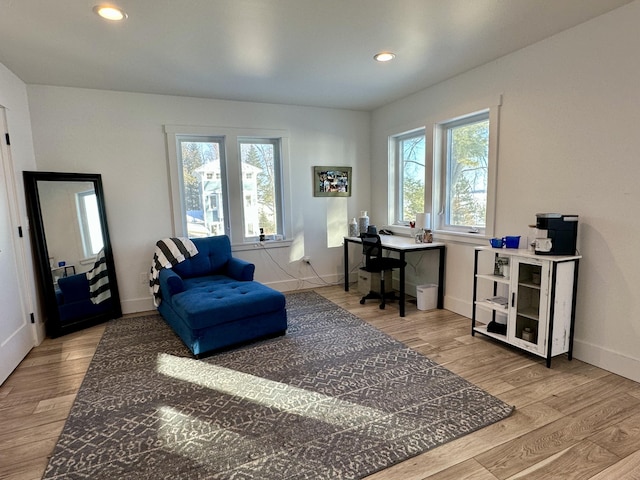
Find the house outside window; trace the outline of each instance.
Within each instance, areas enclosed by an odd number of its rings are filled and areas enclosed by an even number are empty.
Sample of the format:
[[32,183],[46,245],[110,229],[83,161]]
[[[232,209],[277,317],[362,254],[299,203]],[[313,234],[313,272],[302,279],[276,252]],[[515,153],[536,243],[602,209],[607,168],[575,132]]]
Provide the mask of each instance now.
[[179,161],[181,166],[182,194],[184,209],[182,220],[186,226],[187,234],[190,238],[226,234],[225,220],[224,183],[222,179],[221,171],[224,167],[224,139],[219,137],[209,137],[177,136],[176,141]]
[[[249,243],[259,240],[260,228],[271,238],[287,238],[285,219],[284,157],[288,152],[282,136],[239,135],[241,129],[217,129],[205,127],[166,127],[167,141],[176,145],[175,151],[169,150],[169,166],[174,216],[174,228],[176,236],[200,237],[225,234],[231,238],[232,243]],[[259,133],[283,133],[279,131],[259,131]],[[182,133],[191,130],[195,133]]]
[[283,231],[281,223],[282,200],[281,189],[281,165],[278,139],[261,139],[239,138],[240,163],[242,175],[242,188],[244,200],[244,210],[245,240],[251,240],[260,235],[260,230],[262,227],[264,235],[276,235]]

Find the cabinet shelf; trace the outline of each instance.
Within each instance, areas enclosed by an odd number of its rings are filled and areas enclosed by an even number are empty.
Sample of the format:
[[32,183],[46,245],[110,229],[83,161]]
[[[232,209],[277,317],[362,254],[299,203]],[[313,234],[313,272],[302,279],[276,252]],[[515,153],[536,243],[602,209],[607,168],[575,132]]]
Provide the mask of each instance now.
[[520,286],[537,290],[540,290],[542,285],[533,283],[530,281],[522,281],[517,284]]
[[480,307],[490,311],[495,311],[501,313],[507,314],[508,310],[508,306],[504,306],[485,300],[479,300],[475,302],[475,304]]
[[517,315],[520,316],[524,317],[537,321],[539,321],[539,311],[533,308],[524,308],[522,309],[517,310]]
[[498,333],[490,332],[487,329],[486,325],[476,325],[473,329],[474,331],[495,339],[505,342],[507,341],[507,336]]
[[476,274],[476,277],[479,278],[487,280],[496,282],[502,284],[509,285],[510,281],[511,280],[507,277],[491,274]]

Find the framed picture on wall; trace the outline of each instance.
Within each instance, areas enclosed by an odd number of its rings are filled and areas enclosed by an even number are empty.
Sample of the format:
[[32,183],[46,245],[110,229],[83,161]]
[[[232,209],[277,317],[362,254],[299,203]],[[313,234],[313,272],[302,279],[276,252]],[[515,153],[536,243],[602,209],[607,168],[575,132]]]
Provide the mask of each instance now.
[[321,197],[335,196],[342,197],[351,196],[352,184],[352,167],[324,166],[314,166],[314,196]]

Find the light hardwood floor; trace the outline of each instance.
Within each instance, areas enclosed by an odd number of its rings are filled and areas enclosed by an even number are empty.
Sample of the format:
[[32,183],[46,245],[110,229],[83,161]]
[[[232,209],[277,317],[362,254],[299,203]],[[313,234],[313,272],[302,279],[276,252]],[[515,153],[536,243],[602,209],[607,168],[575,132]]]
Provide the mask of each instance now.
[[[515,412],[507,419],[370,476],[367,480],[407,480],[432,479],[440,480],[551,479],[584,479],[605,480],[640,479],[640,384],[576,360],[568,361],[565,356],[554,358],[551,370],[545,367],[543,360],[470,334],[470,320],[445,310],[418,311],[414,303],[407,304],[407,316],[400,319],[396,303],[381,311],[374,300],[360,306],[357,292],[346,292],[338,286],[315,289],[321,294],[413,348],[516,407]],[[97,326],[56,339],[48,339],[33,350],[0,388],[0,478],[20,480],[40,479],[105,326]]]

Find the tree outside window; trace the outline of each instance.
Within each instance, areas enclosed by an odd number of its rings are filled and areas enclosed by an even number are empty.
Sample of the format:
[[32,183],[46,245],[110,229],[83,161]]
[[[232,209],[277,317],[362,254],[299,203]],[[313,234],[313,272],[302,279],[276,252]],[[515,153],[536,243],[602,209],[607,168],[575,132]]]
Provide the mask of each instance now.
[[396,167],[398,172],[396,214],[396,223],[407,224],[416,219],[417,214],[425,211],[425,151],[426,143],[424,130],[414,132],[396,137]]
[[279,142],[274,139],[241,139],[239,142],[241,162],[243,195],[244,199],[245,237],[254,237],[259,235],[261,227],[265,235],[274,235],[279,233],[279,220],[278,215],[279,205],[278,186],[280,181],[279,160]]
[[480,119],[476,117],[447,127],[447,198],[446,202],[447,224],[451,226],[457,226],[485,228],[486,222],[489,144],[489,120],[487,115],[482,115]]

